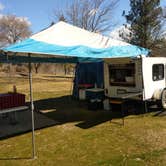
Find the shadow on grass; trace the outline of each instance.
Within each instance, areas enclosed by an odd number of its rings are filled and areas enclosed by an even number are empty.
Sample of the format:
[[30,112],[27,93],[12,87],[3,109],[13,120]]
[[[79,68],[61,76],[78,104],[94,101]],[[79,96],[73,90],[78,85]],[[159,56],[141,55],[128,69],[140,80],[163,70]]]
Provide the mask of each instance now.
[[[57,98],[52,98],[39,100],[34,102],[35,108],[35,130],[53,126],[60,125],[67,123],[73,122],[77,123],[74,125],[76,126],[83,129],[87,129],[103,123],[109,121],[113,123],[112,119],[123,118],[122,114],[121,109],[117,107],[113,108],[113,111],[97,110],[91,111],[93,110],[88,110],[88,107],[86,102],[85,102],[74,100],[70,97],[72,96],[65,96]],[[3,139],[29,132],[31,131],[31,113],[30,111],[20,112],[20,118],[17,124],[13,126],[8,124],[7,125],[3,127],[3,123],[0,121],[1,126],[0,127],[1,130],[0,135],[0,140]],[[124,116],[129,116],[127,115],[136,114],[133,112],[125,112]],[[123,120],[121,123],[121,121],[118,123],[116,122],[117,125],[123,125]]]
[[77,122],[79,123],[75,125],[78,127],[85,129],[92,127],[105,122],[108,121],[112,120],[112,118],[117,118],[121,117],[121,113],[112,114],[111,111],[97,110],[88,110],[87,103],[85,102],[74,100],[70,97],[72,96],[62,96],[64,97],[46,99],[37,101],[35,103],[35,108],[38,110],[55,110],[51,112],[44,113],[44,115],[58,122],[58,124],[62,124],[70,122]]
[[157,112],[152,116],[156,117],[157,116],[162,117],[166,116],[166,110],[157,110]]
[[[88,110],[87,104],[86,102],[82,102],[71,99],[71,96],[64,96],[62,97],[56,98],[52,98],[40,100],[34,102],[35,108],[34,116],[35,120],[35,130],[43,129],[44,128],[63,124],[71,122],[76,122],[76,126],[85,129],[87,129],[105,122],[110,121],[114,118],[120,118],[121,116],[121,112],[112,113],[111,111],[97,110],[94,111]],[[31,112],[32,111],[28,110],[27,111],[23,111],[17,112],[17,123],[13,124],[10,124],[10,118],[8,117],[0,117],[1,118],[0,125],[0,140],[23,134],[31,131],[32,130],[31,123]]]
[[[75,125],[81,128],[86,129],[90,128],[105,122],[107,121],[111,121],[113,119],[122,118],[129,115],[144,114],[145,112],[144,108],[144,104],[139,103],[135,101],[130,101],[124,104],[128,107],[124,107],[124,113],[122,113],[121,107],[115,106],[112,109],[112,111],[106,111],[102,109],[96,110],[88,110],[88,105],[86,102],[74,100],[71,96],[61,96],[63,97],[56,98],[52,98],[39,100],[35,102],[35,106],[36,110],[47,110],[48,112],[44,113],[45,116],[54,120],[59,124],[62,124],[70,122],[77,122],[79,123]],[[155,112],[159,109],[148,109],[148,112]],[[121,121],[118,125],[122,125]],[[49,112],[49,110],[54,110],[50,112]]]

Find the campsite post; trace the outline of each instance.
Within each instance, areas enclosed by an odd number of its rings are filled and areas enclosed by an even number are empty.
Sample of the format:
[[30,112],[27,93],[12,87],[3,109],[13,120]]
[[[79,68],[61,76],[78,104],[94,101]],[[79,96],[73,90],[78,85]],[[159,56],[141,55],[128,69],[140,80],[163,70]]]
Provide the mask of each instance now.
[[29,60],[29,81],[30,95],[30,104],[31,114],[32,120],[31,118],[32,122],[32,157],[34,160],[36,156],[35,155],[35,140],[34,125],[34,108],[33,97],[32,82],[32,69],[31,62],[31,58],[30,54],[28,54]]

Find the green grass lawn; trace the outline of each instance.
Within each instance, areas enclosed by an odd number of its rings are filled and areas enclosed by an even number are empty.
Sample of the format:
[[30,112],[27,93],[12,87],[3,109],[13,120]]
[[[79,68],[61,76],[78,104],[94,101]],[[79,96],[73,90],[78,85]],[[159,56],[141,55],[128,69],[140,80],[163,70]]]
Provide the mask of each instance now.
[[[48,117],[61,122],[57,125],[35,131],[36,141],[36,145],[37,159],[31,161],[31,133],[23,134],[6,139],[0,141],[0,166],[23,165],[32,165],[39,166],[37,165],[74,166],[124,166],[142,166],[147,165],[162,166],[166,165],[166,117],[153,116],[154,112],[143,115],[131,115],[125,117],[125,126],[121,126],[122,120],[119,118],[112,118],[111,113],[100,110],[95,112],[87,110],[87,106],[83,103],[78,103],[67,96],[71,94],[72,81],[68,77],[67,79],[61,78],[42,76],[34,76],[33,83],[34,96],[36,108],[40,110]],[[12,91],[12,85],[16,83],[18,91],[27,95],[27,101],[29,100],[28,91],[28,79],[25,77],[13,77],[12,79],[4,78],[0,78],[0,92]],[[116,110],[114,110],[114,111],[116,115]]]

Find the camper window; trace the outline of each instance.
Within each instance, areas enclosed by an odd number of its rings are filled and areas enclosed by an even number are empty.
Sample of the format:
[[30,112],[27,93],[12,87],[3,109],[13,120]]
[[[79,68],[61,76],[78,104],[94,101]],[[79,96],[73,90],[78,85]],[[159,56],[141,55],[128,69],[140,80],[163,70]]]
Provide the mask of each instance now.
[[109,73],[110,85],[115,86],[135,86],[135,64],[133,63],[129,64],[113,64],[109,65]]
[[152,77],[153,77],[153,81],[163,80],[164,78],[164,65],[162,64],[154,64],[152,67],[152,74],[153,72]]

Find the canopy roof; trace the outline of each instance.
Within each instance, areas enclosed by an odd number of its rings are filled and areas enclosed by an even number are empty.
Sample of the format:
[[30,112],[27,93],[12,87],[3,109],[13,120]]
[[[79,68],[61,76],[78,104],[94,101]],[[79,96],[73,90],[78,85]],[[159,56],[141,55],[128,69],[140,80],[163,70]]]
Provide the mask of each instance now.
[[33,35],[29,38],[23,41],[7,47],[2,50],[8,53],[14,53],[17,55],[21,53],[28,54],[26,53],[31,53],[31,55],[50,55],[53,57],[57,57],[61,58],[65,57],[78,58],[101,58],[101,59],[105,58],[128,57],[136,57],[140,55],[148,55],[149,51],[148,49],[143,48],[124,42],[120,41],[95,33],[90,32],[86,30],[79,28],[64,22],[60,21],[52,26],[38,33]]

